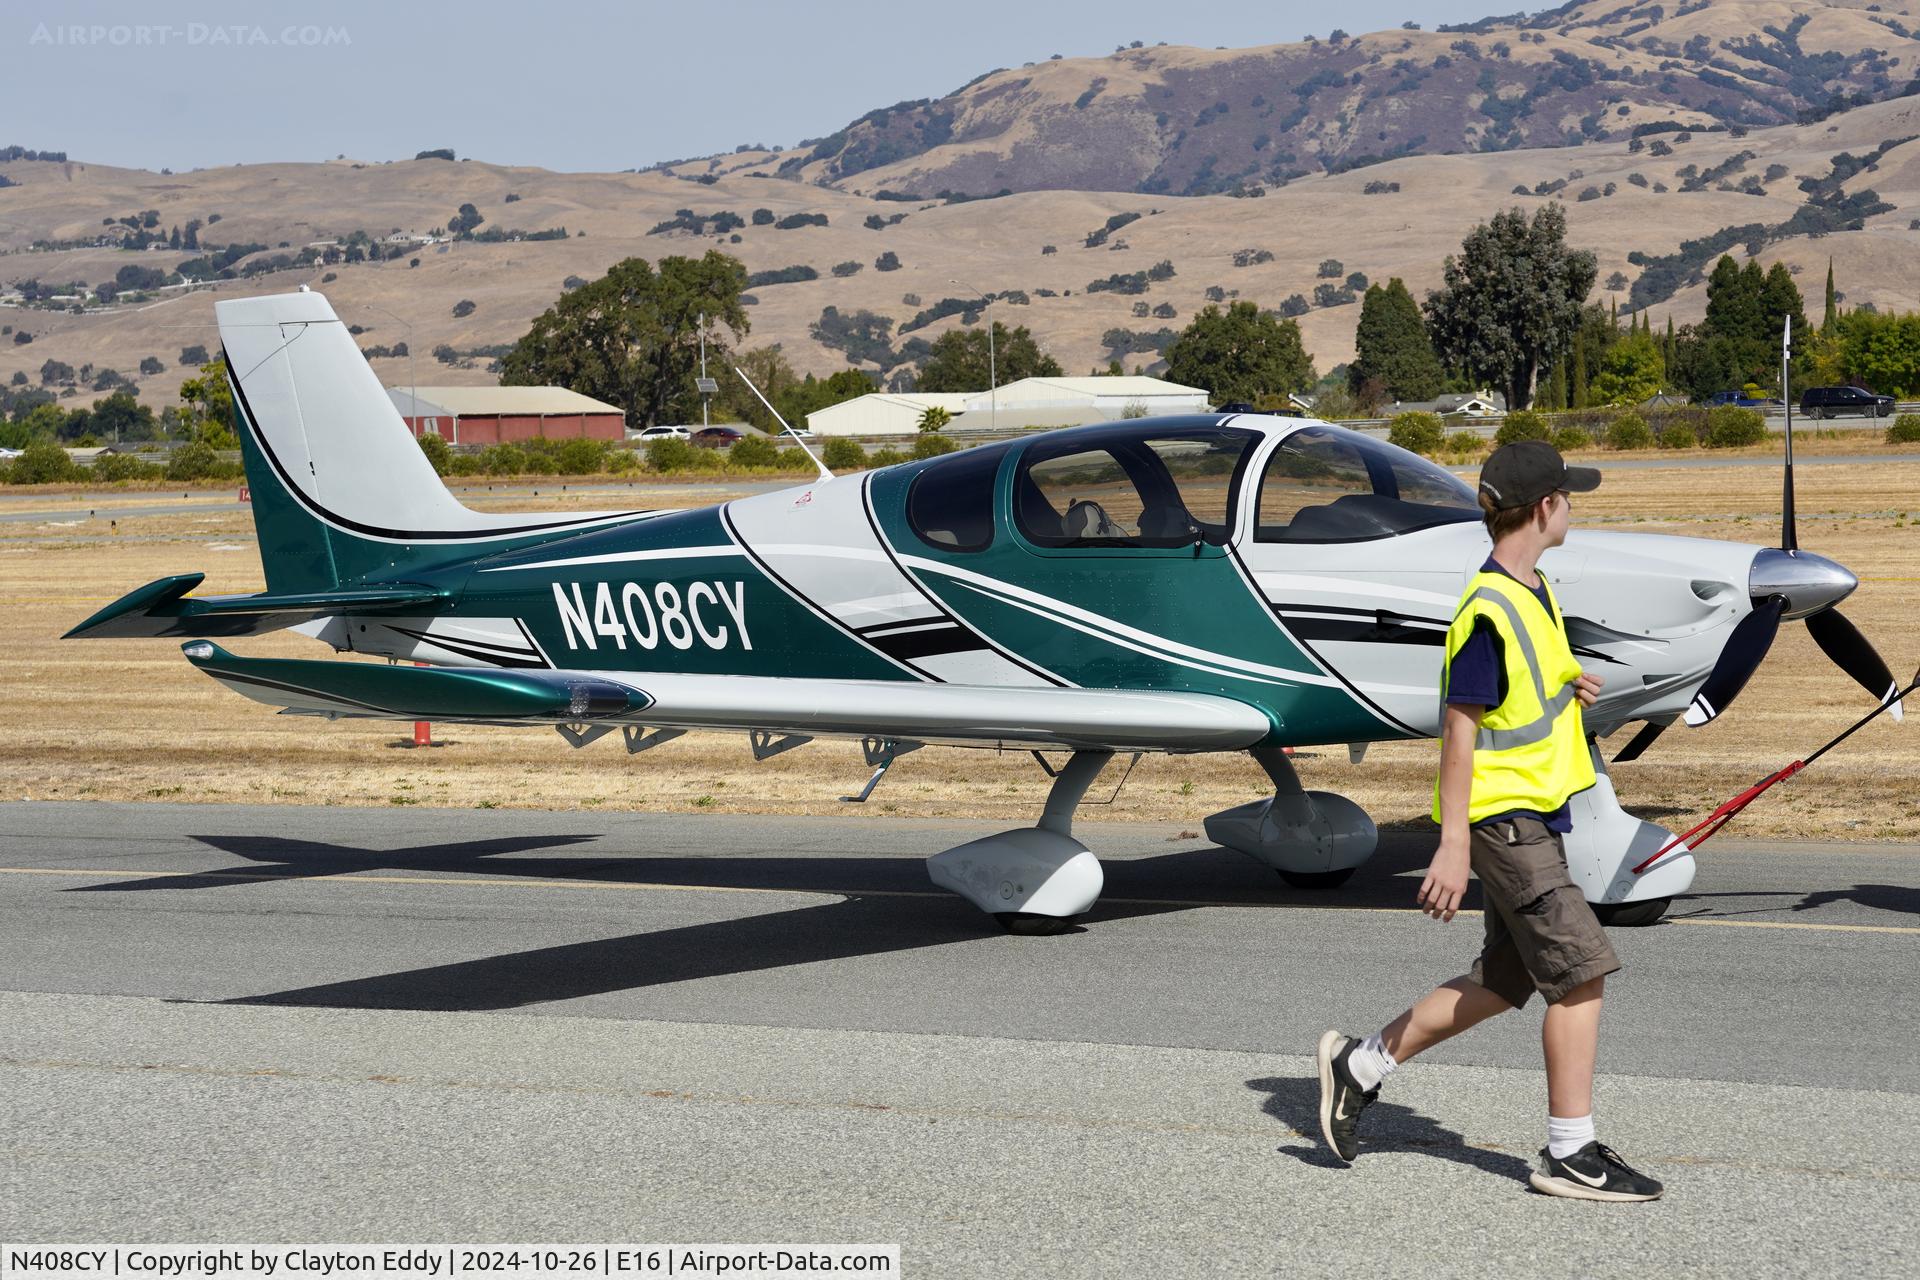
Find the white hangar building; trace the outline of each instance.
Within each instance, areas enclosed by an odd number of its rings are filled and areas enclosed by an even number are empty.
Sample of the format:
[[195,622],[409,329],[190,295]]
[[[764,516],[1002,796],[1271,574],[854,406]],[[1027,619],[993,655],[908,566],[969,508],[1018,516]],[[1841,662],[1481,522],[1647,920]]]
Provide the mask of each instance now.
[[948,430],[982,430],[997,424],[1002,429],[1083,425],[1133,417],[1205,412],[1210,408],[1208,391],[1145,376],[1031,377],[1001,386],[991,393],[872,393],[807,415],[807,427],[819,436],[917,434],[922,415],[931,407],[943,408],[954,417]]

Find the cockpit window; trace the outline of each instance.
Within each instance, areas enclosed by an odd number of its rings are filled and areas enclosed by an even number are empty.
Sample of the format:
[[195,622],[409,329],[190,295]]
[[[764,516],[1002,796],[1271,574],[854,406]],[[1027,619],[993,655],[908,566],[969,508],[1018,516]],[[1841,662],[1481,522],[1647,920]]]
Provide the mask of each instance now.
[[1412,453],[1359,434],[1326,427],[1303,427],[1287,437],[1269,460],[1261,485],[1256,541],[1322,542],[1355,541],[1404,533],[1444,523],[1478,520],[1482,516],[1472,489],[1445,470]]
[[1029,448],[1014,479],[1014,514],[1023,535],[1036,545],[1054,547],[1177,547],[1202,542],[1223,543],[1229,535],[1237,476],[1257,435],[1242,429],[1204,427],[1180,429],[1124,428],[1082,433]]
[[995,477],[1008,445],[971,448],[929,464],[915,477],[907,498],[907,519],[915,534],[929,545],[944,551],[973,552],[984,550],[991,544],[994,530],[993,503]]

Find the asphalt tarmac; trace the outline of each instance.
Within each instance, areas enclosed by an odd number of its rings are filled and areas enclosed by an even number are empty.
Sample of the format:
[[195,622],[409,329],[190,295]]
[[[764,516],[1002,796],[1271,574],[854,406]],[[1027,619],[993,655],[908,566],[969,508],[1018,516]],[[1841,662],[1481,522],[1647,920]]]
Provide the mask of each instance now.
[[1325,1026],[1367,1031],[1471,960],[1479,918],[1438,925],[1409,909],[1428,846],[1401,834],[1344,888],[1310,895],[1172,825],[1079,824],[1107,868],[1107,894],[1078,933],[1018,939],[926,881],[921,857],[989,829],[958,822],[486,811],[13,803],[0,812],[0,1241],[899,1241],[906,1275],[1624,1274],[1908,1274],[1920,1234],[1919,847],[1714,841],[1670,924],[1613,933],[1626,970],[1609,983],[1597,1110],[1602,1138],[1670,1187],[1661,1203],[1620,1207],[1550,1199],[1524,1187],[1545,1126],[1537,1002],[1403,1066],[1366,1120],[1361,1159],[1341,1168],[1319,1146],[1311,1047]]

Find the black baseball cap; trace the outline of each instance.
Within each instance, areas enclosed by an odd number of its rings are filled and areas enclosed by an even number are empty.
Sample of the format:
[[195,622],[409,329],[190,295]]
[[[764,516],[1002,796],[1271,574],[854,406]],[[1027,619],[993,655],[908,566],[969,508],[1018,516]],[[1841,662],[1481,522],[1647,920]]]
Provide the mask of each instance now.
[[1568,466],[1556,448],[1542,440],[1524,440],[1499,447],[1488,459],[1480,472],[1479,489],[1498,509],[1511,509],[1529,506],[1558,490],[1573,492],[1591,492],[1599,486],[1602,477],[1596,468]]

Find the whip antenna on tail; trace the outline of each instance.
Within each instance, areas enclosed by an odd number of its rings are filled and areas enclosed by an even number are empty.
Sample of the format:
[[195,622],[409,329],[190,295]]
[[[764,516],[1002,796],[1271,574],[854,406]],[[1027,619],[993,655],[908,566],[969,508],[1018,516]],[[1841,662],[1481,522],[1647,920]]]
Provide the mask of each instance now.
[[822,481],[828,481],[834,478],[833,474],[808,446],[803,438],[791,427],[754,383],[736,366],[731,366],[735,372],[794,440],[815,464]]

